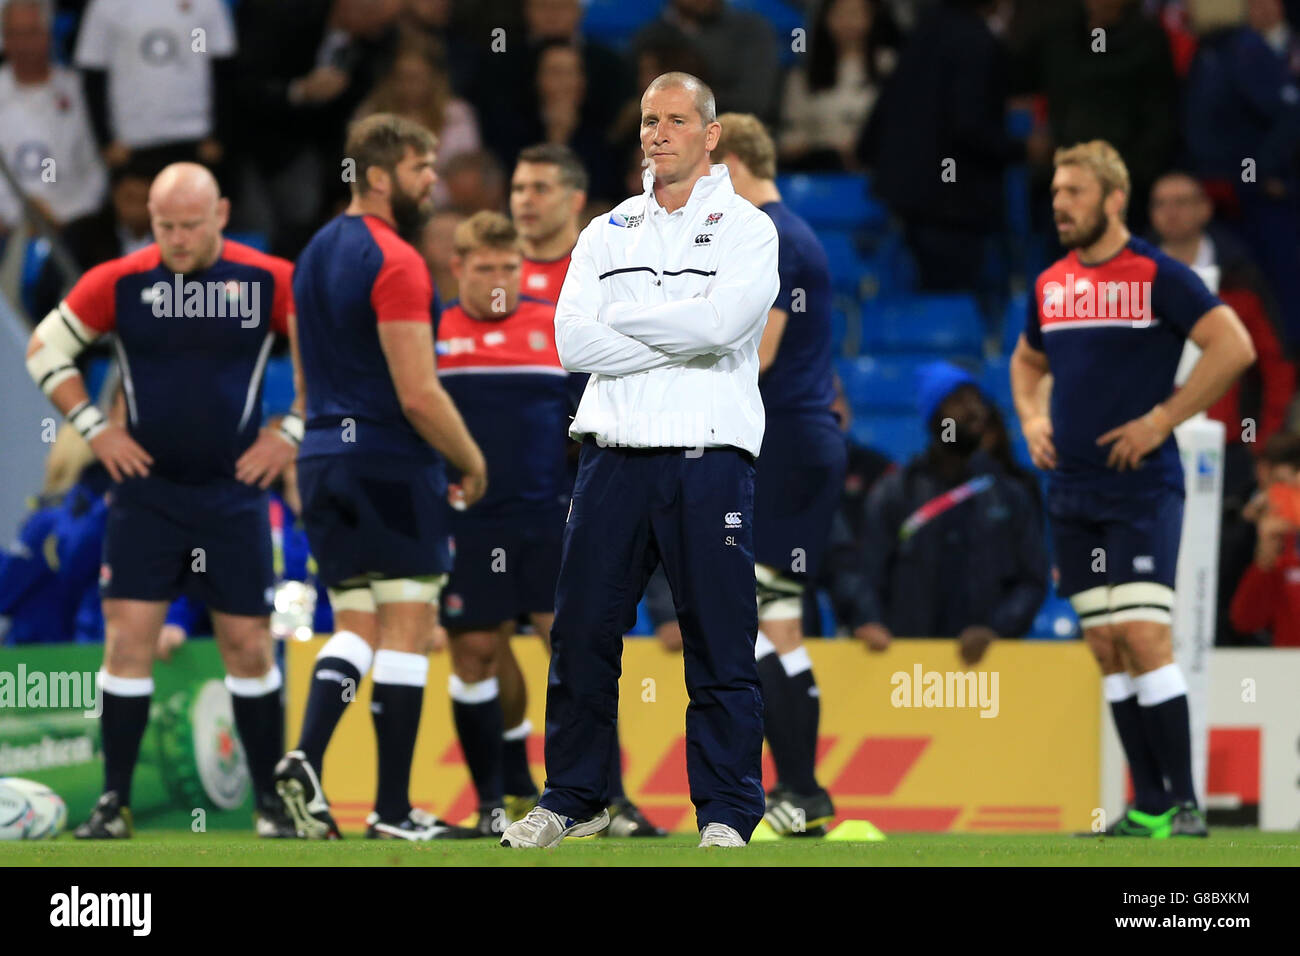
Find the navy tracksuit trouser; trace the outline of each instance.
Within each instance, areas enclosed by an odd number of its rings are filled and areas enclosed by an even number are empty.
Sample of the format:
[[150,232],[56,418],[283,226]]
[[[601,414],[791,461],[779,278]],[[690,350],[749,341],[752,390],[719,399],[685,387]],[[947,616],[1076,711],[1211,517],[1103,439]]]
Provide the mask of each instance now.
[[763,703],[754,655],[757,626],[753,546],[754,463],[748,453],[731,447],[699,450],[601,447],[589,437],[583,447],[563,543],[552,634],[552,653],[546,709],[546,788],[539,804],[559,814],[584,820],[607,806],[609,757],[615,740],[623,636],[635,623],[637,605],[655,565],[662,561],[671,588],[682,633],[688,704],[686,717],[687,769],[699,829],[712,822],[727,824],[748,839],[766,809],[761,782]]

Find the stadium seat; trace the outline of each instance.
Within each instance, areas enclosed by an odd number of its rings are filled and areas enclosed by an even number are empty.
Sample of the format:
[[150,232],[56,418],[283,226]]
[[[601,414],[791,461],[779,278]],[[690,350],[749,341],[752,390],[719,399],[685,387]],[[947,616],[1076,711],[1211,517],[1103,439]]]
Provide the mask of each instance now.
[[986,361],[980,377],[980,387],[985,394],[1005,415],[1014,413],[1014,405],[1010,386],[1009,357],[1003,356]]
[[[794,29],[804,27],[804,17],[797,7],[782,0],[730,0],[730,5],[733,9],[750,11],[760,14],[769,23],[776,35],[778,53],[783,66],[788,66],[795,61],[797,55],[793,48],[792,38]],[[805,51],[809,37],[804,37]]]
[[617,48],[625,48],[643,25],[658,16],[663,4],[660,0],[588,0],[581,28],[583,38]]
[[883,352],[932,352],[953,355],[978,356],[982,354],[982,327],[976,302],[972,296],[964,294],[928,294],[906,297],[885,298],[864,302],[862,352],[872,354]]
[[864,300],[880,297],[895,297],[913,294],[916,290],[916,266],[899,232],[889,231],[867,247],[862,253],[861,264],[862,272],[859,283],[859,293]]
[[883,227],[888,221],[888,213],[884,206],[870,195],[870,179],[866,175],[849,173],[827,173],[801,174],[778,175],[776,183],[784,202],[816,229],[874,229]]
[[23,308],[36,322],[44,316],[37,316],[36,288],[42,272],[51,252],[51,247],[48,239],[38,237],[29,240],[25,250],[22,264],[20,282],[20,297]]
[[288,355],[268,359],[263,382],[262,402],[264,418],[283,414],[289,410],[294,397],[294,386],[292,362]]
[[1010,296],[1004,315],[1002,333],[1002,353],[1008,357],[1014,350],[1020,335],[1024,331],[1027,313],[1028,293],[1020,292]]
[[833,288],[850,294],[855,297],[859,295],[865,268],[864,262],[851,233],[839,230],[819,230],[819,238],[827,255]]
[[631,630],[627,632],[627,636],[636,636],[640,637],[653,636],[655,632],[646,601],[643,597],[637,604],[637,618]]
[[837,369],[841,378],[846,398],[854,412],[915,412],[917,371],[922,365],[935,360],[933,355],[892,355],[864,356],[842,359],[837,362]]
[[832,351],[835,355],[842,354],[844,347],[850,321],[845,309],[846,302],[840,298],[832,304],[831,321]]
[[923,451],[929,442],[926,430],[919,416],[914,413],[865,413],[855,414],[850,431],[853,440],[859,444],[873,449],[885,455],[894,462],[901,464]]

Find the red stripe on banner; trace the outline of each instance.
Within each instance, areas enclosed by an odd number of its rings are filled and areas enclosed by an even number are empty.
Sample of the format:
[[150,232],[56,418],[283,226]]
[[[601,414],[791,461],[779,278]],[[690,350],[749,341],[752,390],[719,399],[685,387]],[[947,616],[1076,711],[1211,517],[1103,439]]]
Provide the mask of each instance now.
[[[867,819],[883,832],[944,832],[949,831],[961,812],[962,807],[907,807],[885,806],[863,806],[854,808],[852,819]],[[851,818],[837,816],[836,823]]]
[[977,813],[984,814],[1000,814],[1004,813],[1017,814],[1044,814],[1048,813],[1059,814],[1061,810],[1060,806],[982,806],[977,808]]
[[895,791],[929,745],[931,738],[927,737],[869,737],[863,740],[857,750],[829,789],[836,796],[845,795],[887,796]]
[[1060,829],[1059,819],[1046,820],[1042,819],[999,819],[997,820],[971,820],[967,825],[973,829],[995,829],[1012,831],[1025,829],[1042,830],[1056,830]]
[[[765,749],[762,758],[762,785],[765,791],[769,791],[776,785],[777,777],[775,764],[770,752]],[[815,763],[820,764],[826,755],[835,745],[838,738],[832,735],[818,737],[815,758]]]

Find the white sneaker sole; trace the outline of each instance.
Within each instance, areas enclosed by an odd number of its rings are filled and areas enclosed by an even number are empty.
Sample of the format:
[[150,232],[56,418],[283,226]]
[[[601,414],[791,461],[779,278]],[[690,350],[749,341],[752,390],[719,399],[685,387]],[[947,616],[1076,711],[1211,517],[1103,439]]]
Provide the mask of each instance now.
[[608,810],[602,810],[601,813],[589,820],[578,823],[563,831],[552,841],[547,843],[517,842],[512,842],[512,838],[503,833],[500,844],[505,847],[516,848],[535,848],[548,849],[559,845],[565,838],[590,836],[606,828],[609,824]]

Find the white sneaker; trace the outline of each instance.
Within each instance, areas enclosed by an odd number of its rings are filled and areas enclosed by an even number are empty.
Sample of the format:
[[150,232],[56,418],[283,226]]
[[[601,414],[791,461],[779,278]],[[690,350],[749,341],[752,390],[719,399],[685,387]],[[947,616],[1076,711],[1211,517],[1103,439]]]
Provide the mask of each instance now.
[[701,832],[701,841],[697,846],[701,848],[710,847],[746,847],[746,842],[735,829],[727,825],[715,822],[707,824]]
[[578,820],[560,815],[548,809],[538,806],[529,811],[524,818],[509,825],[502,834],[501,846],[517,848],[550,848],[556,846],[567,836],[578,837],[592,835],[609,825],[609,813],[604,808],[596,815],[586,820]]

